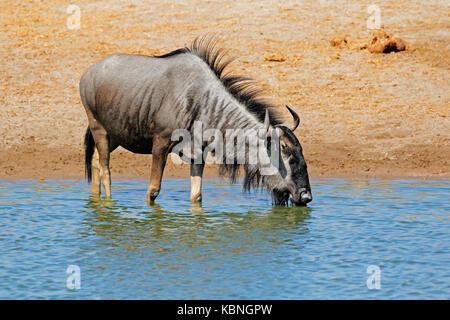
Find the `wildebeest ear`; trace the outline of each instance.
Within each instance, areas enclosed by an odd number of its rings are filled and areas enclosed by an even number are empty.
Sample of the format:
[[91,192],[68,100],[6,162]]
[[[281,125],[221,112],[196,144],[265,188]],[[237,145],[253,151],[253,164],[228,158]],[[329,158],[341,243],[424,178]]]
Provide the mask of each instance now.
[[297,113],[287,105],[286,106],[286,107],[293,117],[294,122],[292,127],[290,127],[288,128],[292,131],[296,131],[295,130],[298,126],[300,122],[300,119]]

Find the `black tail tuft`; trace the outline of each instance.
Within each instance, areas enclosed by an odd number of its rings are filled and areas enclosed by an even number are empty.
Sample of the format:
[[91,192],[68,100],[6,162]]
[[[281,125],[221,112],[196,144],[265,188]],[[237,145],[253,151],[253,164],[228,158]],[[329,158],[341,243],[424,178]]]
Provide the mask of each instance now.
[[93,136],[89,127],[88,127],[86,132],[84,141],[85,151],[85,175],[89,183],[90,181],[91,183],[92,175],[92,166],[91,168],[92,159],[94,151],[95,143]]

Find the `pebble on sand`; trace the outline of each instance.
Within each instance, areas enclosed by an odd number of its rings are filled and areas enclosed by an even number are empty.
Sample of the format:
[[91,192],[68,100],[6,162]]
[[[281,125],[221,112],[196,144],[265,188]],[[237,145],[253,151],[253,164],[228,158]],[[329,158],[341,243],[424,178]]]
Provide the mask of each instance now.
[[406,50],[406,42],[399,37],[395,35],[388,35],[385,31],[381,30],[375,30],[372,34],[367,45],[368,51],[372,53],[384,53],[397,52]]

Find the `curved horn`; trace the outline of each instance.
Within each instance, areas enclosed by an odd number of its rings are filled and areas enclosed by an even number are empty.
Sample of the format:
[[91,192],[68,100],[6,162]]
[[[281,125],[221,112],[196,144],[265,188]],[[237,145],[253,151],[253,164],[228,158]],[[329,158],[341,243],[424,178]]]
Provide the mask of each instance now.
[[267,107],[266,110],[264,123],[264,127],[266,132],[269,130],[270,126],[270,121],[269,110]]
[[288,106],[286,105],[287,108],[293,117],[294,121],[294,125],[291,127],[290,128],[291,131],[295,131],[295,130],[298,126],[300,122],[300,119],[297,113],[292,109]]

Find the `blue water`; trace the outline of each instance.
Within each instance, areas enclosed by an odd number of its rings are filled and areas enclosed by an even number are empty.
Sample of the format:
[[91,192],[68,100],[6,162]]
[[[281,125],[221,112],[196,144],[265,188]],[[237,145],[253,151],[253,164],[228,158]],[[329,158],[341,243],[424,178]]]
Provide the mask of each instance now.
[[[113,180],[113,201],[90,198],[88,185],[78,180],[33,181],[29,180],[0,181],[0,299],[289,299],[448,299],[450,295],[450,196],[450,181],[394,181],[351,179],[332,179],[314,180],[312,185],[314,200],[308,208],[292,208],[272,207],[270,198],[263,193],[244,194],[239,185],[231,185],[227,182],[208,180],[204,185],[203,206],[192,206],[189,201],[189,184],[187,180],[168,179],[163,181],[163,188],[155,206],[149,207],[145,202],[147,182],[143,180]],[[67,285],[69,264],[80,267],[79,289]],[[381,271],[374,275],[367,272],[370,265]]]

